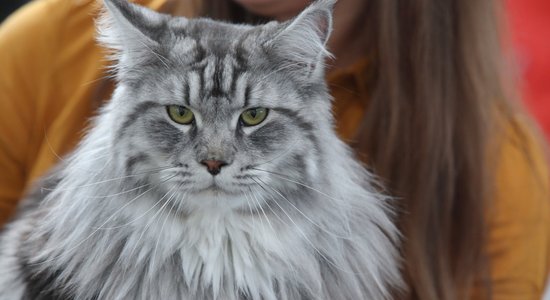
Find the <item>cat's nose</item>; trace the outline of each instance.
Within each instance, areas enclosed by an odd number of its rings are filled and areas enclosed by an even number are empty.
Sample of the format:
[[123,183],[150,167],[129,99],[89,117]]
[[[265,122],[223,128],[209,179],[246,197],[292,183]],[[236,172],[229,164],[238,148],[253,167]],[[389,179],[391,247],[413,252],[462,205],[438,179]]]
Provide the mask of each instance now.
[[216,160],[202,160],[200,163],[206,166],[209,173],[213,175],[214,176],[220,173],[222,167],[228,165],[228,163],[224,161]]

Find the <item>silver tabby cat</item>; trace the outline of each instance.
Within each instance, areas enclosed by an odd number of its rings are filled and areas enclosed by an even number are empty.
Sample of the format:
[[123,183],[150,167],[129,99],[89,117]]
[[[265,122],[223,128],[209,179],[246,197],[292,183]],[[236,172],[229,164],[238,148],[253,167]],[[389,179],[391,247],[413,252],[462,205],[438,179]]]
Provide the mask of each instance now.
[[402,285],[399,273],[398,245],[399,235],[392,221],[388,198],[376,192],[372,177],[353,157],[347,146],[338,139],[333,129],[331,101],[324,78],[324,61],[328,54],[325,45],[331,30],[333,1],[317,0],[293,20],[256,26],[227,24],[206,19],[188,19],[160,14],[122,0],[105,0],[105,13],[99,24],[100,42],[112,49],[117,62],[113,69],[118,83],[112,98],[101,111],[76,151],[47,176],[23,202],[16,217],[3,231],[0,246],[0,299],[213,299],[234,300],[319,299],[330,300],[387,299]]

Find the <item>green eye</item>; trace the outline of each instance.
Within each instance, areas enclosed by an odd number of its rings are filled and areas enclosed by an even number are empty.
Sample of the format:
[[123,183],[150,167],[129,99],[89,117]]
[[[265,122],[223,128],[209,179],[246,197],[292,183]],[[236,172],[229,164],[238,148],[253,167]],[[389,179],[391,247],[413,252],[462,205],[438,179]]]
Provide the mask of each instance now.
[[176,105],[171,105],[167,106],[167,111],[170,118],[175,122],[179,124],[187,125],[192,123],[194,119],[194,115],[192,111],[188,108],[184,106]]
[[240,118],[243,125],[246,126],[254,126],[259,124],[265,120],[267,116],[268,112],[268,108],[251,108],[253,109],[249,109],[242,113]]

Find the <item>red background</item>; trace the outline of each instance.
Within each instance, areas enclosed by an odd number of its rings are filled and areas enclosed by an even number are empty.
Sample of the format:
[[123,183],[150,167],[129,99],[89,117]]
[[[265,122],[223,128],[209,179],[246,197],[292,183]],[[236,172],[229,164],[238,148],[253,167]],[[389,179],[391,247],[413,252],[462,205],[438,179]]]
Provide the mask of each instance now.
[[548,141],[550,141],[550,0],[506,0],[508,19],[516,64],[518,65],[522,96],[529,110],[535,117],[538,121],[546,136]]

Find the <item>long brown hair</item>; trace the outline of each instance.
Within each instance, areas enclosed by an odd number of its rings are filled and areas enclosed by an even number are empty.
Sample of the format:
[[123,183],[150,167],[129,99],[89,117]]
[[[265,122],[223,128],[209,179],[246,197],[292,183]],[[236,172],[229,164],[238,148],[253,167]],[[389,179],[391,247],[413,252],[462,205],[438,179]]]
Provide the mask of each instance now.
[[500,52],[496,4],[492,1],[464,0],[419,0],[414,1],[370,1],[369,17],[373,23],[366,30],[369,37],[375,78],[370,87],[372,92],[370,106],[359,133],[360,149],[365,151],[378,174],[386,179],[392,191],[403,198],[403,212],[399,221],[406,239],[403,250],[406,263],[404,273],[411,287],[411,299],[466,299],[474,281],[487,276],[489,262],[483,251],[486,235],[485,213],[491,193],[494,165],[488,160],[491,137],[497,136],[496,110],[502,111],[505,117],[511,119],[511,110],[502,86],[499,56]]

